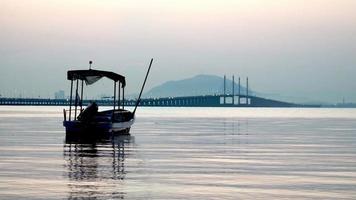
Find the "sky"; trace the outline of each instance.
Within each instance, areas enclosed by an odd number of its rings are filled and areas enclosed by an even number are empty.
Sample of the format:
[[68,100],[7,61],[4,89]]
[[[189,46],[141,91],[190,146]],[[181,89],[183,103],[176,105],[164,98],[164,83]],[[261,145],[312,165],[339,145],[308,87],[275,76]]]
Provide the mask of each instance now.
[[[356,11],[356,0],[348,0],[189,0],[75,0],[0,0],[0,96],[53,97],[55,91],[62,90],[68,92],[70,84],[66,79],[66,71],[70,69],[88,69],[88,60],[93,60],[93,69],[111,70],[127,76],[127,93],[138,93],[151,57],[155,59],[147,85],[147,90],[170,80],[178,80],[201,74],[206,74],[249,77],[249,83],[252,90],[271,95],[279,95],[290,101],[318,101],[336,103],[345,98],[345,102],[356,102]],[[103,81],[86,93],[111,93],[112,87],[109,81]]]

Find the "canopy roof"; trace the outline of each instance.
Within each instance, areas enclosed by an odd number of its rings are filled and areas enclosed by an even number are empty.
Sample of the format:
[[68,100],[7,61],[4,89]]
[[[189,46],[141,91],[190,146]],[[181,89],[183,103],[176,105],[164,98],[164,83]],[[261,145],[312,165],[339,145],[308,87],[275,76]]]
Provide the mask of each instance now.
[[117,74],[113,72],[97,70],[88,69],[90,70],[69,70],[67,73],[67,79],[70,80],[83,80],[85,81],[87,85],[93,84],[94,83],[103,77],[106,77],[116,82],[119,81],[122,85],[122,87],[125,87],[126,84],[125,77],[119,74]]

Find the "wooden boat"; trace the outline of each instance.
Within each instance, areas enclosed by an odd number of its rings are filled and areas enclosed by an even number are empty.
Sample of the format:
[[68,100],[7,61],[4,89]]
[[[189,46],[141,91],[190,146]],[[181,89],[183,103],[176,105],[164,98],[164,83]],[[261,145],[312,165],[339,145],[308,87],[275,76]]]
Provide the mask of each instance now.
[[[95,70],[91,69],[92,61],[89,62],[90,66],[89,70],[71,70],[67,72],[67,79],[71,81],[70,97],[69,104],[69,110],[63,110],[64,114],[64,119],[63,123],[67,134],[99,134],[114,133],[129,134],[130,129],[135,120],[135,113],[141,97],[153,60],[152,58],[135,107],[133,111],[125,110],[125,90],[126,82],[125,77],[119,74],[109,71]],[[83,93],[84,83],[89,86],[104,77],[110,79],[114,82],[113,109],[103,111],[99,111],[98,106],[95,102],[91,102],[85,109],[82,105],[83,101]],[[73,91],[73,84],[76,83],[75,91]],[[81,83],[81,88],[78,87]],[[80,89],[80,96],[78,91]],[[74,96],[74,102],[72,101]],[[67,116],[67,111],[68,113],[68,119]]]

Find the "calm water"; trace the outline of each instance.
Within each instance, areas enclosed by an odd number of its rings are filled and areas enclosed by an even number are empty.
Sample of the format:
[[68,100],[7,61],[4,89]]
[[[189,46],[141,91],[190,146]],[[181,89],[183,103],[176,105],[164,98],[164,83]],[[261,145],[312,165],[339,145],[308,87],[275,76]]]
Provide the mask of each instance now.
[[138,111],[137,121],[131,131],[131,137],[118,137],[108,140],[79,142],[66,138],[62,124],[61,107],[0,107],[0,199],[356,199],[356,109],[246,109],[210,108],[144,108]]

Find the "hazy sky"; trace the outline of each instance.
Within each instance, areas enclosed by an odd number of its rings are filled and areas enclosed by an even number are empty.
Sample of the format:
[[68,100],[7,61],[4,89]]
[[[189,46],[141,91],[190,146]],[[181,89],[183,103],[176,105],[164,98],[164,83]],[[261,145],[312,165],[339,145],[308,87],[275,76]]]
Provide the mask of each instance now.
[[[137,93],[151,57],[155,59],[147,89],[169,80],[175,80],[202,74],[249,76],[251,89],[261,92],[321,101],[340,102],[344,96],[347,101],[356,101],[356,0],[187,0],[123,1],[115,0],[0,0],[0,95],[12,95],[21,93],[26,96],[52,96],[55,91],[62,89],[68,90],[69,83],[66,79],[66,70],[77,68],[88,68],[88,60],[94,60],[94,67],[106,70],[113,70],[126,76],[128,80],[128,93]],[[97,87],[107,86],[102,92],[111,91],[111,84],[103,83]]]

